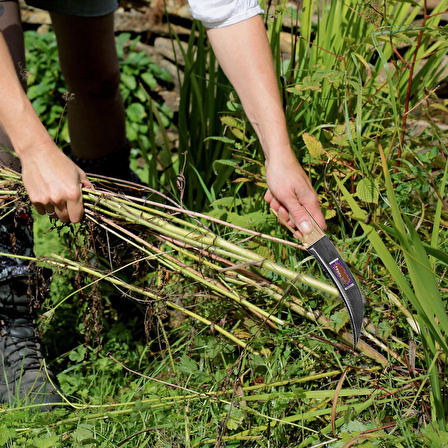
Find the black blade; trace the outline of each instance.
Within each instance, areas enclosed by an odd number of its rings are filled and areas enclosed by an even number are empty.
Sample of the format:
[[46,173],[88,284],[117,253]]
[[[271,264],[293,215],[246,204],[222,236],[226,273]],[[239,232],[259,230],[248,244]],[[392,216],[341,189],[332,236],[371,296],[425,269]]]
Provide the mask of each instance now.
[[356,346],[361,332],[364,312],[364,300],[360,289],[353,275],[345,262],[337,250],[327,236],[323,236],[316,242],[307,248],[311,255],[315,257],[325,273],[334,283],[338,289],[341,296],[348,311],[352,327],[354,343],[354,349]]

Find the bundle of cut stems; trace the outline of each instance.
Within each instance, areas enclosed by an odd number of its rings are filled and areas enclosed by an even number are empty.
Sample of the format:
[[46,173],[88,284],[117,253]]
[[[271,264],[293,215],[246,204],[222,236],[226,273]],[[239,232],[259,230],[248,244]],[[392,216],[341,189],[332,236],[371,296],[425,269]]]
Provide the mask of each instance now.
[[[278,317],[280,305],[328,330],[335,332],[339,338],[350,346],[352,342],[352,335],[347,330],[335,331],[329,318],[319,311],[309,309],[293,292],[298,283],[303,285],[304,294],[311,294],[311,288],[339,300],[337,290],[334,286],[306,274],[296,272],[245,247],[246,242],[255,238],[277,245],[290,246],[298,250],[303,249],[299,244],[239,227],[203,214],[192,212],[160,192],[138,185],[101,177],[90,177],[91,181],[97,188],[83,190],[83,195],[86,221],[138,251],[142,260],[154,259],[168,271],[181,275],[185,282],[199,284],[216,299],[233,301],[261,323],[275,329],[280,325],[293,325]],[[115,274],[123,267],[117,269],[101,270],[89,263],[72,260],[54,255],[36,260],[43,264],[87,274],[95,282],[103,281],[110,283],[138,300],[153,301],[163,300],[164,305],[212,328],[239,346],[249,351],[255,351],[250,342],[245,342],[221,326],[181,305],[153,288],[128,283]],[[4,213],[27,202],[27,197],[19,174],[6,168],[0,168],[0,196],[3,202]],[[382,364],[386,364],[386,359],[361,340],[356,350]],[[371,332],[366,336],[400,362],[399,356],[388,348]],[[264,306],[257,305],[249,300],[251,294],[246,291],[256,292],[267,300]],[[231,232],[232,242],[212,231],[207,225]],[[283,279],[279,283],[287,281],[290,285],[285,291],[272,281],[272,277]],[[118,189],[122,193],[113,193]]]

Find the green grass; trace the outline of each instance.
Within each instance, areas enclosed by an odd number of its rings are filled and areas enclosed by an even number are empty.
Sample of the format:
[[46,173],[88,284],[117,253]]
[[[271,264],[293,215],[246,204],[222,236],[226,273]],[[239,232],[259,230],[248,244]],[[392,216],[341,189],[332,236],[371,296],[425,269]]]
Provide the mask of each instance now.
[[[178,126],[183,148],[198,147],[199,154],[188,153],[184,169],[199,182],[190,182],[184,198],[188,206],[211,217],[166,216],[163,208],[149,203],[132,214],[132,204],[119,208],[116,202],[86,197],[94,218],[110,229],[128,229],[115,243],[125,238],[127,247],[115,257],[100,248],[92,259],[88,235],[98,226],[65,229],[71,243],[62,243],[57,229],[44,233],[51,226],[47,217],[39,217],[36,227],[36,255],[56,253],[53,285],[42,322],[47,358],[69,403],[66,409],[42,415],[29,409],[0,408],[0,446],[11,447],[149,447],[381,447],[445,447],[448,443],[448,406],[446,340],[448,221],[446,194],[448,134],[437,125],[448,121],[448,102],[435,97],[441,58],[447,53],[446,30],[438,25],[440,15],[414,21],[423,6],[401,1],[375,2],[375,11],[366,2],[303,2],[298,15],[302,25],[297,38],[292,33],[290,61],[279,53],[279,31],[283,16],[292,13],[281,5],[271,11],[267,23],[276,66],[285,79],[283,90],[292,141],[324,204],[328,218],[328,232],[358,278],[366,300],[366,319],[362,341],[355,354],[347,340],[348,316],[314,261],[298,248],[271,238],[288,234],[276,224],[263,203],[263,171],[259,150],[235,96],[215,68],[215,59],[203,41],[203,30],[199,27],[199,49],[196,55],[190,42],[183,101]],[[268,235],[253,237],[217,222],[218,218]],[[179,163],[160,180],[166,186],[174,184],[184,165]],[[416,120],[426,120],[430,127],[419,133],[412,132]],[[295,281],[296,272],[316,280],[315,286]],[[197,220],[223,239],[209,240]],[[110,279],[139,301],[120,296]],[[101,278],[96,286],[73,295],[75,290]],[[418,61],[428,55],[426,64],[416,64],[411,84],[411,61]],[[212,170],[225,167],[224,177],[216,180]],[[259,308],[271,315],[267,322],[257,315]],[[161,121],[148,105],[148,119]],[[142,218],[153,230],[135,225]],[[438,10],[448,9],[447,1],[441,1]],[[209,67],[216,78],[205,76]],[[165,156],[181,157],[181,151]],[[155,236],[166,235],[163,243]]]

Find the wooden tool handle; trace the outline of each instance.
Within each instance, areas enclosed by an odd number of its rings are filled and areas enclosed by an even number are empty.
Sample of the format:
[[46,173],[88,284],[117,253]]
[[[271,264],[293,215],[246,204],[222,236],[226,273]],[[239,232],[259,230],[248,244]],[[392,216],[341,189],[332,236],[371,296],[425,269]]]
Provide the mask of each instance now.
[[321,227],[318,224],[313,217],[306,208],[307,207],[303,207],[306,211],[308,214],[310,218],[311,229],[312,229],[311,233],[307,234],[302,234],[302,242],[306,248],[308,248],[325,236],[325,234]]
[[[322,238],[325,234],[318,224],[306,208],[307,207],[303,207],[310,217],[310,221],[312,232],[306,235],[301,234],[299,230],[294,229],[288,225],[285,221],[281,219],[275,211],[271,209],[272,212],[282,224],[290,230],[295,237],[300,239],[306,249],[313,245]],[[291,221],[293,221],[292,217],[290,216]]]

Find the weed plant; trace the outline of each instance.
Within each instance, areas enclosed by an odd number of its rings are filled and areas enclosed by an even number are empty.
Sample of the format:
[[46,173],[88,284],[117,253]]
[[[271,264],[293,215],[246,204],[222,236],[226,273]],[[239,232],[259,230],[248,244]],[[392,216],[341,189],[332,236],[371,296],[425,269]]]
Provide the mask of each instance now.
[[[41,416],[24,408],[0,410],[0,443],[5,446],[252,447],[443,447],[448,443],[447,338],[448,209],[446,200],[448,103],[436,95],[447,47],[446,26],[441,26],[442,13],[448,9],[448,0],[442,0],[430,15],[424,2],[302,1],[298,7],[285,2],[265,2],[266,21],[292,141],[319,194],[328,219],[329,233],[359,279],[367,302],[363,336],[357,352],[351,351],[347,334],[348,316],[317,267],[292,241],[279,241],[278,236],[288,237],[269,217],[262,200],[264,181],[260,149],[238,101],[219,71],[199,24],[189,43],[178,126],[181,151],[170,156],[183,158],[162,181],[175,187],[173,193],[153,203],[86,192],[90,230],[74,227],[69,231],[72,258],[63,250],[44,261],[53,264],[65,279],[83,273],[77,283],[58,280],[43,318],[54,318],[47,333],[68,334],[67,326],[91,335],[88,345],[72,329],[65,346],[50,347],[52,365],[63,368],[58,378],[70,407]],[[93,229],[101,229],[128,246],[115,257],[107,243],[97,251],[94,265],[87,245]],[[110,298],[118,286],[121,303],[138,303],[129,316],[113,308]],[[291,33],[289,57],[280,48],[281,31]],[[45,241],[57,237],[57,228],[40,239],[42,255],[49,256]],[[69,294],[86,285],[83,302]],[[46,231],[51,223],[41,220],[39,224]],[[187,208],[172,203],[173,196]],[[160,149],[168,157],[168,145]]]

